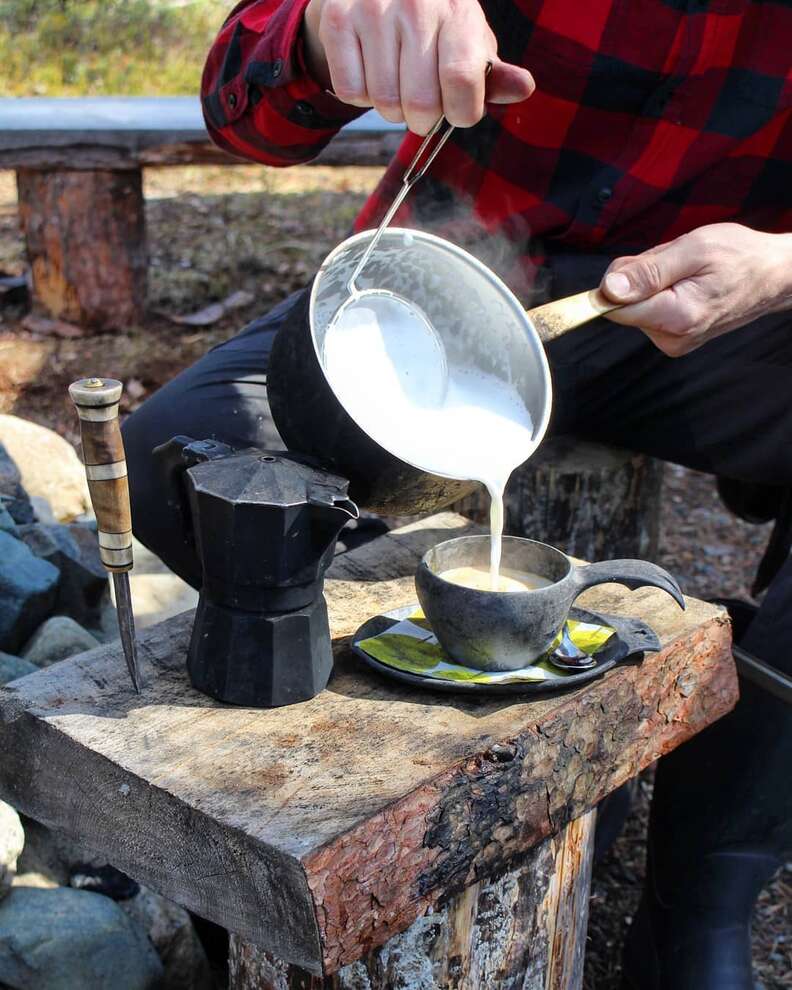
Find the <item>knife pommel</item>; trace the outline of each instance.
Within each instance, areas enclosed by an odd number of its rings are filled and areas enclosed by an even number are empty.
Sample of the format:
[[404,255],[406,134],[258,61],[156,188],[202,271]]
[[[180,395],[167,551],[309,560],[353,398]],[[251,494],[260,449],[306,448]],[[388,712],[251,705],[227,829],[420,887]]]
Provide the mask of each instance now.
[[119,403],[123,387],[121,382],[113,379],[90,378],[77,381],[68,388],[79,415],[83,455],[90,495],[96,517],[101,560],[108,570],[118,572],[129,571],[132,566],[132,530],[126,460],[119,423]]

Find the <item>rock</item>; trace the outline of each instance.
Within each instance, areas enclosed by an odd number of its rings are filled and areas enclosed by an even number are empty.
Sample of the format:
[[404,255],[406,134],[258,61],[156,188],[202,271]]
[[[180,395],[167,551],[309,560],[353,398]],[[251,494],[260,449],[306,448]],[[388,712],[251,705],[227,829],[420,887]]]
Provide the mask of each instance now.
[[2,503],[2,494],[0,494],[0,529],[10,533],[13,535],[16,533],[17,525],[12,516]]
[[0,502],[13,521],[19,523],[28,523],[34,521],[34,513],[27,495],[21,484],[21,474],[16,464],[4,446],[0,442]]
[[22,485],[29,496],[41,496],[47,499],[57,521],[69,521],[84,513],[90,504],[84,468],[71,445],[53,431],[11,415],[0,415],[0,440],[20,471]]
[[93,851],[62,831],[50,828],[23,815],[21,817],[25,833],[25,847],[19,859],[17,867],[17,875],[14,881],[15,886],[46,888],[68,886],[73,865],[80,862],[101,862],[105,857],[95,855]]
[[208,959],[187,911],[175,903],[144,887],[139,892],[133,899],[122,901],[119,906],[147,932],[159,955],[165,970],[162,990],[211,990],[213,983]]
[[38,558],[47,560],[59,569],[60,575],[57,598],[54,609],[57,614],[69,616],[83,624],[96,624],[99,620],[103,596],[108,584],[108,574],[101,562],[96,535],[87,527],[80,525],[45,525],[37,523],[18,528],[18,535]]
[[14,808],[4,802],[0,801],[0,898],[5,897],[11,887],[17,865],[17,861],[24,847],[25,837],[23,828],[19,817]]
[[5,653],[0,652],[0,685],[2,685],[36,671],[38,668],[29,661],[20,657]]
[[69,884],[72,888],[84,890],[104,895],[116,901],[123,901],[133,897],[140,891],[140,885],[134,880],[121,871],[108,864],[99,866],[89,863],[75,863],[70,870]]
[[22,651],[22,657],[39,667],[45,667],[65,658],[98,646],[99,642],[93,635],[68,616],[53,616],[41,625]]
[[21,990],[150,990],[162,984],[163,967],[144,931],[111,900],[100,895],[64,888],[47,890],[16,887],[0,904],[0,983]]
[[37,522],[47,524],[56,524],[58,520],[56,518],[48,499],[42,496],[35,495],[30,497],[30,502]]
[[14,653],[29,637],[46,616],[50,614],[56,598],[59,572],[52,564],[36,557],[24,543],[5,531],[0,531],[0,649]]

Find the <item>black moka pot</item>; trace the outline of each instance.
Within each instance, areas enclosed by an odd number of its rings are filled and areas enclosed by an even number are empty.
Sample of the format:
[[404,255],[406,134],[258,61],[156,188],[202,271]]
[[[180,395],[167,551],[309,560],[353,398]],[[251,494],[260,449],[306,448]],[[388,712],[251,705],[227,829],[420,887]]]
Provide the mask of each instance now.
[[347,481],[291,454],[255,449],[236,451],[222,443],[177,437],[155,450],[155,459],[167,469],[188,539],[192,539],[202,568],[202,586],[187,658],[189,676],[195,688],[224,702],[255,707],[275,707],[309,699],[325,687],[333,667],[327,609],[323,593],[324,575],[333,558],[337,538],[345,523],[358,517],[357,506],[347,498]]

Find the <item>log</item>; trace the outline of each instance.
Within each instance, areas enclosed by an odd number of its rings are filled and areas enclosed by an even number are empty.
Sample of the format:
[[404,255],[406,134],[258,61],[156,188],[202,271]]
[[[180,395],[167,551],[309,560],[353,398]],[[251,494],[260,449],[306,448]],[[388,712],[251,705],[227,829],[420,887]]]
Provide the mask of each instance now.
[[537,845],[520,862],[495,880],[476,882],[355,963],[343,967],[335,974],[321,977],[281,962],[261,948],[232,935],[229,956],[229,990],[396,990],[578,990],[582,986],[594,829],[595,811],[591,811],[569,823],[561,832]]
[[[0,98],[0,168],[48,170],[137,169],[144,165],[219,164],[251,164],[219,150],[211,141],[205,127],[198,96],[192,97],[157,97]],[[389,123],[373,110],[346,125],[315,160],[322,164],[387,164],[404,136],[404,125]]]
[[32,276],[34,303],[50,316],[96,331],[119,329],[140,322],[144,312],[147,272],[142,175],[140,170],[50,171],[20,169],[17,174],[20,221],[25,238]]
[[[128,148],[80,142],[62,145],[34,145],[5,150],[0,147],[0,168],[43,170],[94,171],[99,170],[136,171],[145,166],[166,167],[190,165],[218,166],[251,165],[251,161],[231,155],[215,145],[207,137],[200,140],[182,141],[164,141],[153,146]],[[404,136],[398,131],[368,134],[355,130],[348,132],[343,131],[306,165],[361,166],[388,165]]]
[[[658,551],[663,462],[639,454],[567,436],[546,439],[531,459],[514,473],[507,488],[505,499],[505,532],[546,542],[575,557],[587,560],[630,558],[656,560]],[[485,492],[477,491],[453,507],[470,518],[483,523],[488,518],[489,502]]]
[[147,690],[139,697],[131,689],[120,644],[111,642],[0,688],[0,796],[36,820],[71,834],[128,874],[312,976],[330,974],[370,953],[472,884],[489,883],[520,862],[527,852],[596,805],[611,791],[731,709],[738,698],[729,623],[724,609],[688,598],[685,612],[659,590],[603,585],[584,593],[583,607],[644,619],[657,633],[663,648],[574,690],[539,696],[476,699],[432,693],[379,678],[349,651],[346,639],[368,616],[415,601],[414,574],[420,555],[439,540],[477,531],[475,525],[447,512],[388,534],[334,560],[325,586],[337,664],[328,689],[306,703],[265,711],[225,706],[193,690],[184,669],[193,616],[190,611],[139,633],[139,653]]

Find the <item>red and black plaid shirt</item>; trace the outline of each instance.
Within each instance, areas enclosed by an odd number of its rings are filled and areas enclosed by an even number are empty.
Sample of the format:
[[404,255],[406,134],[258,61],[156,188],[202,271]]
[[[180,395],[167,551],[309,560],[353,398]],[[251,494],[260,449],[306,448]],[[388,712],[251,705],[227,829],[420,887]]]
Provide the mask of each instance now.
[[[395,222],[428,228],[471,246],[475,238],[510,247],[500,260],[488,258],[517,291],[527,287],[536,263],[550,252],[632,253],[665,241],[706,223],[733,220],[767,231],[792,231],[792,1],[774,0],[483,0],[482,6],[497,37],[500,58],[529,68],[538,86],[530,100],[507,107],[494,106],[476,127],[456,131],[424,180],[417,185]],[[313,158],[342,126],[363,111],[343,105],[308,76],[302,54],[301,23],[308,0],[244,0],[230,15],[209,55],[203,78],[203,103],[207,124],[216,143],[233,153],[272,165],[288,165]],[[407,134],[395,158],[356,221],[357,230],[374,225],[392,199],[420,139]]]

